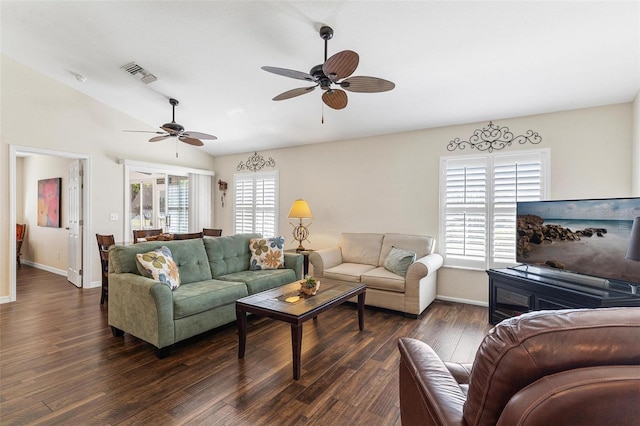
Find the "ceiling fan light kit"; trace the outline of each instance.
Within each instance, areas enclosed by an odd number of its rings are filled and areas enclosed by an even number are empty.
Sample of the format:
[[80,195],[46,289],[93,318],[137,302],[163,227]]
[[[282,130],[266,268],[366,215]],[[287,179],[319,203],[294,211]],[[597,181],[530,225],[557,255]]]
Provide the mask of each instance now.
[[393,82],[376,77],[362,76],[350,77],[357,67],[360,59],[356,52],[349,50],[340,51],[327,59],[327,52],[328,42],[333,36],[333,29],[324,25],[319,32],[325,43],[324,56],[324,63],[311,68],[309,73],[287,69],[268,66],[263,66],[262,69],[269,72],[291,78],[303,80],[315,83],[315,86],[297,88],[281,93],[272,99],[278,101],[293,98],[311,92],[317,87],[323,90],[322,100],[329,107],[337,110],[345,108],[348,102],[348,98],[344,90],[362,93],[377,93],[391,90],[396,86]]

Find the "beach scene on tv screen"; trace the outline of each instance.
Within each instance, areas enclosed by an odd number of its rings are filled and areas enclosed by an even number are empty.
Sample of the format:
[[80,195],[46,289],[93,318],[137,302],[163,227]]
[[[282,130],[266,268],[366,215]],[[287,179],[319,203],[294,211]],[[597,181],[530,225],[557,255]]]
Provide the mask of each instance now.
[[517,214],[517,262],[539,265],[592,276],[635,283],[640,282],[640,263],[625,258],[629,246],[631,229],[635,217],[640,217],[640,198],[626,198],[622,199],[551,201],[527,202],[518,203]]

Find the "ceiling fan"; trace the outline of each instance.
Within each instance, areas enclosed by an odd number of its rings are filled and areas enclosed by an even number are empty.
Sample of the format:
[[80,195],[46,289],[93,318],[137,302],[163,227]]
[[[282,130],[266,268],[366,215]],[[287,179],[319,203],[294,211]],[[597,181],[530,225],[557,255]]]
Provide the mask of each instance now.
[[161,141],[170,137],[175,137],[182,142],[196,146],[203,146],[204,144],[201,139],[208,140],[217,140],[216,136],[211,135],[204,133],[192,131],[185,131],[183,126],[175,122],[175,108],[179,103],[177,99],[170,98],[169,101],[173,108],[172,120],[170,123],[166,123],[159,127],[164,131],[160,132],[125,130],[125,132],[135,132],[159,134],[161,136],[156,136],[149,139],[149,142],[156,142]]
[[382,92],[391,90],[395,87],[394,83],[377,77],[361,76],[348,77],[354,72],[358,65],[359,57],[356,52],[349,50],[339,52],[327,59],[327,50],[328,40],[333,37],[333,29],[324,25],[319,32],[321,37],[325,42],[324,63],[313,67],[308,73],[287,69],[268,66],[261,67],[263,70],[287,77],[314,82],[315,86],[297,88],[282,93],[273,98],[274,101],[285,100],[311,92],[318,86],[323,90],[322,100],[328,106],[337,110],[345,108],[348,102],[345,90],[353,92],[370,93]]

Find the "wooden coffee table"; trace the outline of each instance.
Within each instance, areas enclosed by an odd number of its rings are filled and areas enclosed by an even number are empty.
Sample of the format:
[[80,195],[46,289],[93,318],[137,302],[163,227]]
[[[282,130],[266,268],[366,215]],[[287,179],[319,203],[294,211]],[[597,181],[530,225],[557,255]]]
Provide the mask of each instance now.
[[294,302],[295,297],[299,296],[300,280],[274,289],[242,298],[236,301],[236,310],[239,339],[239,347],[238,358],[244,358],[246,344],[247,318],[246,313],[250,313],[286,322],[291,324],[292,351],[293,357],[293,378],[297,381],[300,377],[303,322],[316,317],[321,313],[358,295],[358,321],[360,330],[364,330],[364,307],[366,288],[364,284],[335,282],[327,279],[320,279],[320,288],[316,295],[301,297]]

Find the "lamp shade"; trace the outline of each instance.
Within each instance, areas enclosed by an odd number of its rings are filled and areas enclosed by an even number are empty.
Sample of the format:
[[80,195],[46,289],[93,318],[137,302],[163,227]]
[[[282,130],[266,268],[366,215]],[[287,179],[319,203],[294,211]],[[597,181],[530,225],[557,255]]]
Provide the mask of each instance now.
[[313,218],[311,210],[306,200],[300,199],[296,199],[293,203],[290,210],[288,214],[288,218],[301,218],[299,219],[308,218]]
[[631,232],[629,246],[626,254],[626,258],[632,260],[636,261],[640,261],[640,217],[636,217],[634,220]]

